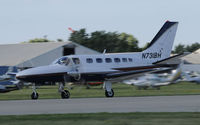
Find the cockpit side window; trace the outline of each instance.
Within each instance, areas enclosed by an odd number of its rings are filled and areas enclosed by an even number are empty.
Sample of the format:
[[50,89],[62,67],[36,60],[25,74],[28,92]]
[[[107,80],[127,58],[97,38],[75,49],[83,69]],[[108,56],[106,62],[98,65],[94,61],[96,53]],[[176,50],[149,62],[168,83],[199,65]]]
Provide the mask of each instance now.
[[74,64],[80,64],[80,59],[78,58],[72,58]]
[[70,63],[70,59],[66,57],[63,57],[61,58],[55,63],[63,65],[68,65]]

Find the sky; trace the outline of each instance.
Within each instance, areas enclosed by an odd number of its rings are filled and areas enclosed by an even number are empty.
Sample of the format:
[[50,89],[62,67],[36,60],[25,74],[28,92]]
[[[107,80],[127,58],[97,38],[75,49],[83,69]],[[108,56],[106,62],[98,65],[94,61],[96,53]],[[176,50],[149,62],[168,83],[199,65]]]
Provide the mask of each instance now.
[[200,0],[131,0],[0,0],[0,44],[12,44],[30,40],[30,39],[47,37],[47,39],[54,40],[59,38],[67,41],[71,32],[67,29],[70,27],[75,30],[78,30],[85,27],[88,33],[90,33],[99,30],[104,30],[110,32],[125,32],[134,35],[139,41],[139,45],[142,46],[151,41],[152,39],[166,21],[178,21],[179,23],[177,34],[175,40],[175,45],[180,43],[189,45],[195,42],[200,42]]

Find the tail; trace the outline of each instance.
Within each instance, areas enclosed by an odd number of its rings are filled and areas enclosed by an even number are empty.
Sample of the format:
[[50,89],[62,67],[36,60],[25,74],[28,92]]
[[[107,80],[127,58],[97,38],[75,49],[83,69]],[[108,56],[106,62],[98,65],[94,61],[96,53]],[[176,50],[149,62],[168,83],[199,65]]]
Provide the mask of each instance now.
[[178,23],[179,22],[174,22],[166,21],[164,25],[163,26],[150,43],[147,48],[147,49],[142,52],[142,59],[148,59],[151,63],[165,59],[169,57],[170,57],[171,52],[175,37],[177,29]]
[[182,67],[183,63],[181,62],[176,69],[177,70],[173,70],[176,72],[172,72],[172,76],[170,77],[169,78],[170,83],[174,83],[179,79],[180,79],[182,72]]

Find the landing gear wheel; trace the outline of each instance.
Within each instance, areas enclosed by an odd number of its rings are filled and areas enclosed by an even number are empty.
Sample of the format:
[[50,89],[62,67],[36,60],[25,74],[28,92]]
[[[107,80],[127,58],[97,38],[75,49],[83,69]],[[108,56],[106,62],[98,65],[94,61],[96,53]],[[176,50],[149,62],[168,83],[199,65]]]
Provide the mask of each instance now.
[[31,99],[36,100],[38,99],[39,95],[37,92],[33,92],[31,95]]
[[61,97],[62,99],[66,99],[70,98],[70,92],[67,90],[63,90],[65,91],[61,92]]
[[113,97],[114,96],[114,92],[112,88],[110,92],[106,90],[105,91],[105,96],[108,97]]

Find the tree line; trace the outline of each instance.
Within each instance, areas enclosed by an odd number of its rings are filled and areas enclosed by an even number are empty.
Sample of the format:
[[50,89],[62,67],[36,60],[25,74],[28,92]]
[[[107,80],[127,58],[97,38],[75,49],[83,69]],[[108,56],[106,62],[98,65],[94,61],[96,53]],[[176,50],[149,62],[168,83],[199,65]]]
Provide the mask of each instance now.
[[[87,33],[85,28],[84,30],[84,28],[77,31],[72,32],[68,40],[82,45],[100,52],[103,52],[105,48],[107,50],[105,51],[109,53],[120,52],[138,52],[143,50],[147,48],[149,44],[148,42],[144,47],[139,47],[139,42],[133,35],[125,33],[112,32],[100,31],[96,31],[91,33]],[[174,51],[173,49],[172,53],[177,54],[184,52],[193,52],[198,49],[200,48],[200,43],[197,42],[190,45],[179,44],[175,46]],[[37,39],[32,39],[28,41],[29,43],[46,42],[51,42],[53,41],[46,39],[48,38],[35,38]],[[59,39],[58,38],[56,42],[62,42],[65,40]]]
[[171,52],[173,53],[178,54],[185,52],[193,52],[199,49],[200,49],[200,43],[197,42],[190,45],[186,45],[182,44],[181,43],[176,46],[175,45],[175,49]]

